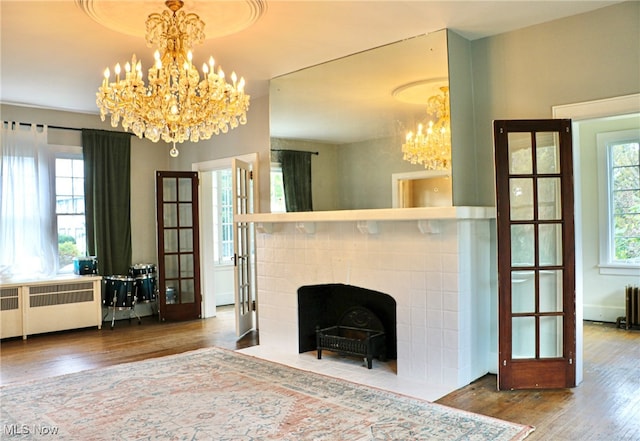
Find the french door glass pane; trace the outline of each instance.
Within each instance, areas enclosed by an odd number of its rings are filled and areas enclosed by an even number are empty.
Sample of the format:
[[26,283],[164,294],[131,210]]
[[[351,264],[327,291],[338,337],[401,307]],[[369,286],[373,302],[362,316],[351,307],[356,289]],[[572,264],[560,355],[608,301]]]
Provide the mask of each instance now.
[[536,132],[536,156],[537,174],[553,174],[560,173],[559,150],[559,139],[558,132]]
[[535,344],[536,340],[535,327],[535,317],[514,317],[512,320],[512,358],[517,359],[526,359],[535,358]]
[[178,255],[165,255],[165,277],[168,279],[173,279],[178,278]]
[[178,178],[179,194],[179,200],[182,202],[188,202],[192,201],[192,186],[190,178]]
[[540,318],[540,358],[553,358],[562,357],[562,342],[563,338],[562,331],[563,318],[560,316],[544,316]]
[[193,254],[181,254],[180,257],[180,277],[184,278],[185,277],[194,277],[194,263]]
[[533,266],[534,264],[535,251],[534,246],[534,226],[530,224],[523,225],[511,225],[511,262],[512,266]]
[[534,216],[533,209],[533,179],[529,178],[514,178],[509,179],[510,191],[510,216],[511,220],[532,220]]
[[191,203],[179,203],[179,224],[181,228],[187,227],[191,227],[193,224],[192,212],[193,208]]
[[163,192],[163,201],[175,202],[177,199],[177,195],[176,180],[171,178],[162,178]]
[[531,313],[535,312],[535,271],[512,271],[512,313]]
[[557,220],[561,218],[561,196],[560,192],[561,184],[560,178],[537,178],[538,192],[538,218],[541,220]]
[[185,280],[181,280],[180,283],[181,288],[180,291],[181,294],[180,299],[180,303],[191,303],[195,302],[195,294],[194,281],[189,279]]
[[540,271],[539,282],[539,306],[540,312],[560,312],[563,310],[562,299],[562,270],[546,270],[544,271]]
[[533,172],[532,159],[532,153],[531,134],[527,132],[521,133],[511,132],[513,133],[508,133],[509,157],[509,174],[530,174]]
[[180,252],[193,252],[193,230],[189,228],[187,229],[180,229]]
[[541,224],[539,227],[539,260],[540,266],[556,266],[562,264],[562,224]]
[[177,205],[174,203],[163,203],[163,217],[164,227],[166,228],[177,227]]
[[174,253],[178,251],[178,242],[177,238],[178,238],[177,230],[173,229],[169,230],[167,228],[164,232],[164,249],[165,253]]

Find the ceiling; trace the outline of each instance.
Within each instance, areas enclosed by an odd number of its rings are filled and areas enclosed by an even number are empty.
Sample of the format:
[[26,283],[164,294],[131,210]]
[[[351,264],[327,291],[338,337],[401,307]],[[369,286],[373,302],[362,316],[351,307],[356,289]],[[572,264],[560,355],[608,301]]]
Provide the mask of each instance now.
[[[270,79],[290,72],[379,46],[449,27],[467,39],[473,40],[596,9],[620,2],[591,0],[558,1],[291,1],[247,0],[223,1],[185,0],[184,11],[198,13],[203,19],[208,40],[194,48],[194,60],[201,62],[213,56],[226,72],[234,70],[247,81],[247,91],[254,98],[268,94]],[[95,95],[105,67],[113,67],[117,61],[123,64],[135,53],[142,62],[144,71],[151,65],[153,48],[147,47],[144,38],[144,23],[148,14],[165,10],[164,1],[32,0],[0,0],[1,31],[0,102],[5,103],[97,114]]]

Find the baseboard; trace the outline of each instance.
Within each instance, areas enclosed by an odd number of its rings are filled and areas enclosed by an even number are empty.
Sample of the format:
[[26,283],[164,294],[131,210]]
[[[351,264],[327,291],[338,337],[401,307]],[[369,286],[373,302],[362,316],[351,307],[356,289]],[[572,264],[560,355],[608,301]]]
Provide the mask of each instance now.
[[625,310],[624,306],[616,307],[607,306],[599,305],[595,305],[583,304],[583,319],[593,321],[612,322],[616,322],[617,318],[625,315]]

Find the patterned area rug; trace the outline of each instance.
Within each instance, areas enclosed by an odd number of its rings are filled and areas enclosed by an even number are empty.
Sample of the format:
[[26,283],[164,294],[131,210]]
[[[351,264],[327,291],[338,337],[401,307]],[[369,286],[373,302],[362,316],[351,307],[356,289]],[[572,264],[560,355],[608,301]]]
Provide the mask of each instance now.
[[300,440],[352,441],[369,440],[522,440],[531,432],[533,428],[498,420],[292,368],[223,349],[209,348],[182,354],[45,379],[23,384],[7,386],[0,388],[2,439],[39,439],[120,440],[225,440],[233,441]]

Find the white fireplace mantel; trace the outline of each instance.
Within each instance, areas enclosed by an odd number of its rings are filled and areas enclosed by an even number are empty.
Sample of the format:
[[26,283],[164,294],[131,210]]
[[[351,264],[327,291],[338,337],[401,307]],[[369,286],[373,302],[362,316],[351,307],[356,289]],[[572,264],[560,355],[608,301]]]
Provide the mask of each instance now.
[[236,221],[245,222],[274,223],[291,222],[333,222],[356,221],[388,221],[417,220],[491,219],[496,217],[496,207],[474,206],[450,206],[448,207],[432,207],[398,208],[355,210],[320,211],[306,212],[274,213],[259,213],[234,216]]

